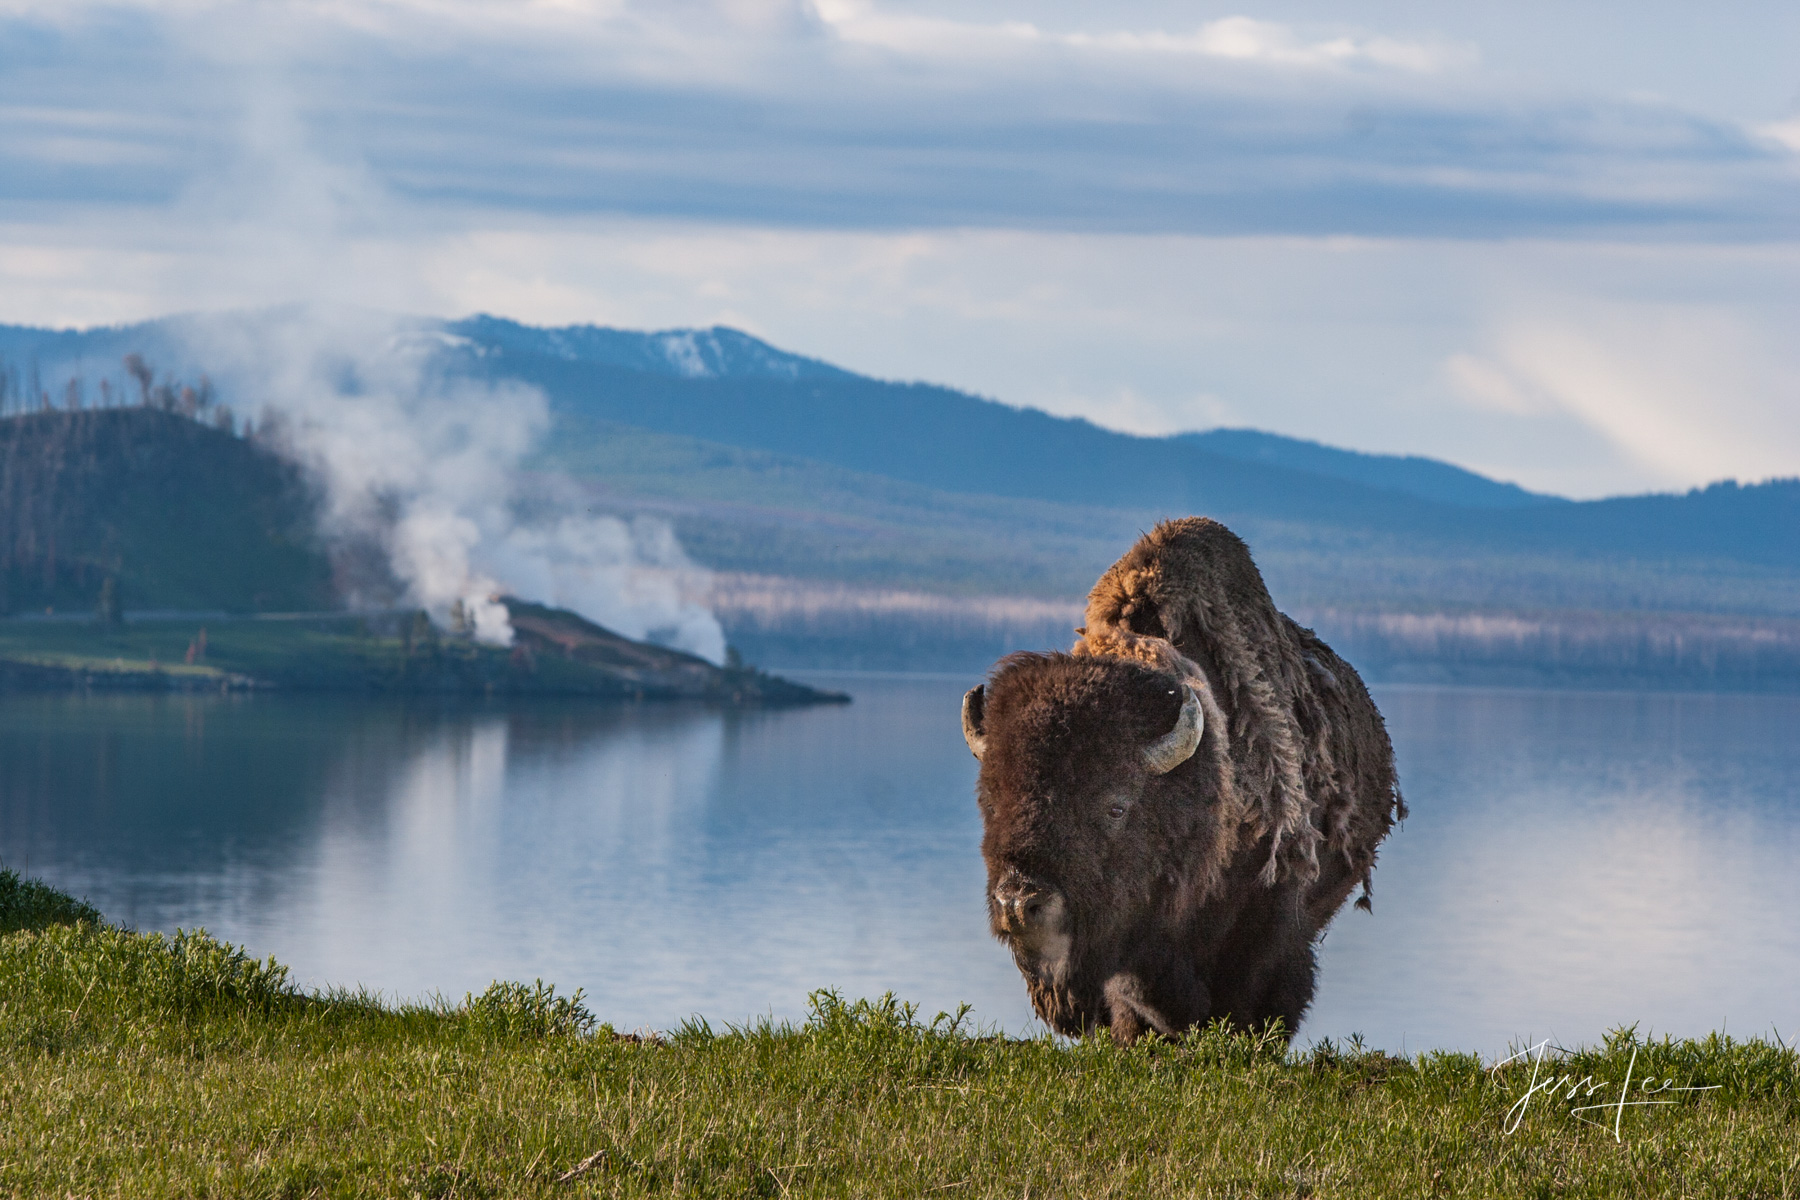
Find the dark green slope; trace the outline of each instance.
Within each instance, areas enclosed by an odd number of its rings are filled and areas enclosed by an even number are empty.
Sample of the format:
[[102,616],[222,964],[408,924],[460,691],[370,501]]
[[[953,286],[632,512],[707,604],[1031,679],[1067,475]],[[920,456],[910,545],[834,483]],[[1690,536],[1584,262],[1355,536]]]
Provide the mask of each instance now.
[[[567,612],[510,600],[519,636],[511,650],[438,635],[423,618],[391,614],[370,622],[350,616],[260,619],[247,614],[334,608],[331,566],[313,534],[316,504],[298,469],[262,446],[163,410],[130,408],[37,413],[0,419],[0,596],[14,612],[52,609],[94,613],[103,587],[112,584],[119,608],[137,610],[129,622],[22,620],[0,622],[0,688],[211,690],[264,687],[439,694],[571,695],[613,700],[686,699],[733,705],[805,704],[843,699],[749,669],[722,669],[686,653],[624,639]],[[145,610],[186,610],[187,616],[156,618]]]
[[114,578],[123,607],[252,611],[323,608],[331,602],[331,569],[312,536],[313,500],[297,469],[258,445],[176,415],[148,408],[37,413],[0,419],[0,612],[94,608],[106,578]]

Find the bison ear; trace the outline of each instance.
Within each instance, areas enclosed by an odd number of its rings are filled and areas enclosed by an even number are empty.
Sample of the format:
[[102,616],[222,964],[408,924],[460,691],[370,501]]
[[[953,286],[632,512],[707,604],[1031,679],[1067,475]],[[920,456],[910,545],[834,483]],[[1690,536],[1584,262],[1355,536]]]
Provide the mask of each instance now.
[[1200,741],[1204,722],[1198,693],[1192,687],[1182,687],[1185,697],[1174,728],[1144,748],[1142,753],[1145,766],[1153,774],[1165,774],[1189,759],[1194,753]]
[[985,685],[977,685],[965,694],[962,705],[962,725],[965,739],[974,756],[979,760],[985,753],[987,740],[983,728],[985,697]]

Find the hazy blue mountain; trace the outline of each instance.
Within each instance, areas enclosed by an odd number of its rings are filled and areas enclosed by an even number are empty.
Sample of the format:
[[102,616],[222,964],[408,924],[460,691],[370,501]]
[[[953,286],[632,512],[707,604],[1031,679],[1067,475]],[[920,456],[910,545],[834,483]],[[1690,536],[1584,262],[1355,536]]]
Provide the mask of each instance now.
[[1471,506],[1303,469],[1220,454],[1191,439],[1136,437],[931,385],[891,383],[858,377],[808,380],[687,378],[498,350],[467,358],[463,370],[538,384],[561,415],[627,425],[808,460],[946,491],[1171,515],[1206,513],[1234,522],[1254,520],[1310,529],[1314,538],[1340,541],[1350,535],[1404,539],[1420,553],[1492,553],[1623,560],[1739,561],[1787,569],[1800,566],[1800,484],[1782,481],[1747,487],[1727,483],[1681,495],[1654,495],[1582,502],[1552,500],[1511,507]]
[[[208,346],[248,347],[281,335],[293,322],[305,319],[310,310],[302,304],[214,313],[179,314],[143,322],[75,330],[57,330],[0,324],[0,364],[25,388],[33,376],[59,405],[69,380],[81,380],[91,394],[102,378],[118,385],[129,381],[121,361],[128,353],[142,356],[158,377],[194,378],[205,372],[217,382],[230,378]],[[442,321],[408,318],[399,323],[398,335],[428,335],[434,345],[457,340],[444,332]],[[370,328],[392,331],[395,319],[385,314],[340,308],[335,317],[366,318]],[[260,406],[256,397],[240,395],[234,399],[251,411]]]
[[1289,468],[1401,492],[1444,503],[1481,508],[1517,508],[1565,502],[1563,498],[1531,492],[1515,484],[1497,481],[1457,466],[1427,457],[1364,453],[1336,448],[1317,442],[1248,429],[1220,429],[1176,435],[1177,439],[1208,451],[1245,461]]
[[60,398],[60,390],[72,376],[85,378],[90,384],[102,374],[119,375],[122,355],[133,352],[167,358],[173,348],[168,319],[125,326],[96,327],[84,330],[51,330],[24,326],[0,325],[0,365],[12,371],[19,386],[25,386],[35,371],[41,388]]
[[[533,468],[575,480],[598,511],[653,514],[672,521],[684,546],[698,561],[721,571],[939,594],[1029,596],[1047,600],[1080,597],[1118,554],[1167,510],[1122,509],[935,489],[802,458],[564,414]],[[1335,529],[1300,521],[1233,515],[1229,523],[1250,542],[1271,589],[1281,603],[1299,610],[1600,610],[1736,612],[1800,616],[1800,571],[1713,555],[1708,558],[1549,553],[1529,530],[1510,547],[1496,539],[1436,539],[1372,529]],[[915,641],[940,637],[921,625],[906,635]],[[1749,500],[1776,498],[1781,489],[1757,489]]]
[[[451,323],[427,318],[406,318],[342,308],[329,311],[332,326],[354,328],[364,316],[369,326],[412,348],[463,350],[479,355],[506,354],[610,367],[638,374],[679,379],[842,381],[860,377],[822,361],[782,351],[750,335],[728,328],[631,331],[590,325],[538,328],[483,314]],[[231,374],[209,358],[207,346],[243,347],[282,334],[282,327],[311,315],[303,306],[291,305],[268,309],[206,314],[183,314],[135,324],[66,331],[0,324],[0,368],[10,371],[13,396],[46,391],[60,404],[69,379],[80,379],[92,391],[103,378],[131,390],[121,361],[127,353],[140,354],[161,377],[210,374],[216,383],[231,384]]]
[[[465,354],[479,374],[518,376],[543,385],[560,411],[808,458],[939,488],[1120,507],[1192,508],[1378,519],[1396,506],[1393,493],[1472,508],[1525,507],[1552,499],[1426,458],[1362,454],[1250,430],[1217,430],[1165,439],[1136,438],[930,385],[893,383],[864,377],[724,327],[643,332],[587,325],[543,329],[484,314],[449,323],[409,318],[408,329],[441,334],[450,355]],[[237,342],[298,315],[291,307],[238,313],[183,315],[138,324],[69,332],[0,325],[0,351],[24,391],[33,383],[59,398],[69,376],[122,378],[119,361],[125,353],[141,353],[160,371],[189,376],[208,369],[192,349],[226,331]],[[241,397],[240,409],[254,411],[255,398]]]
[[[1800,483],[1722,484],[1688,493],[1574,502],[1539,496],[1430,459],[1355,453],[1254,431],[1230,430],[1166,438],[1142,438],[932,385],[879,381],[780,350],[730,329],[637,332],[589,326],[541,329],[480,315],[456,323],[410,318],[401,327],[440,347],[443,368],[480,377],[514,379],[542,386],[570,438],[605,422],[775,455],[967,497],[985,496],[1154,517],[1201,512],[1255,527],[1300,553],[1307,544],[1339,554],[1374,539],[1411,557],[1503,556],[1549,581],[1539,592],[1549,596],[1598,561],[1677,565],[1690,574],[1727,561],[1781,571],[1800,569]],[[16,374],[40,363],[46,390],[59,396],[60,370],[116,371],[120,354],[138,349],[162,369],[189,372],[207,365],[184,360],[215,326],[239,338],[283,322],[295,309],[169,319],[75,333],[0,326],[0,354]],[[225,378],[220,399],[245,413],[257,410],[256,396],[234,394]],[[1573,603],[1589,585],[1568,583]]]
[[1401,520],[1418,502],[1412,497],[1313,474],[1241,462],[1168,439],[1144,439],[1105,430],[1088,423],[1010,407],[939,386],[891,383],[853,376],[842,380],[805,380],[684,378],[510,352],[469,358],[466,367],[489,377],[524,380],[542,387],[557,412],[798,457],[952,492],[1168,511],[1256,512],[1307,520],[1325,511],[1359,521]]

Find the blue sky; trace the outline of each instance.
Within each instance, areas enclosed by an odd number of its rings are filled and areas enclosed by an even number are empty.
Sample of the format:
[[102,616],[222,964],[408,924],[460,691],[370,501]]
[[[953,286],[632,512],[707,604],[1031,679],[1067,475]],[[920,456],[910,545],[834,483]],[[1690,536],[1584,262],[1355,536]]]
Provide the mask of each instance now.
[[639,327],[727,323],[871,374],[939,381],[1140,432],[1246,424],[1368,450],[1431,453],[1531,485],[1583,496],[1800,472],[1800,7],[1790,4],[1264,4],[865,3],[861,0],[496,3],[444,0],[109,3],[0,1],[0,320],[60,326],[302,298],[456,316],[481,309],[536,322],[593,321]]

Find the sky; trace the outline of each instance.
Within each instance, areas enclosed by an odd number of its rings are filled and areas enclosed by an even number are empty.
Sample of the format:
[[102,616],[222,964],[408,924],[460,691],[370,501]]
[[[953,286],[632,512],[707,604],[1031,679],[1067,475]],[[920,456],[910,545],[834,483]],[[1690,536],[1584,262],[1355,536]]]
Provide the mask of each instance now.
[[1245,425],[1368,451],[1430,454],[1539,489],[1582,497],[1800,474],[1800,35],[1800,5],[1759,0],[1722,5],[1574,0],[1497,3],[903,3],[896,0],[255,0],[0,0],[0,322],[68,327],[304,299],[450,317],[485,311],[531,322],[655,328],[732,324],[789,349],[882,377],[929,380],[1139,433]]

